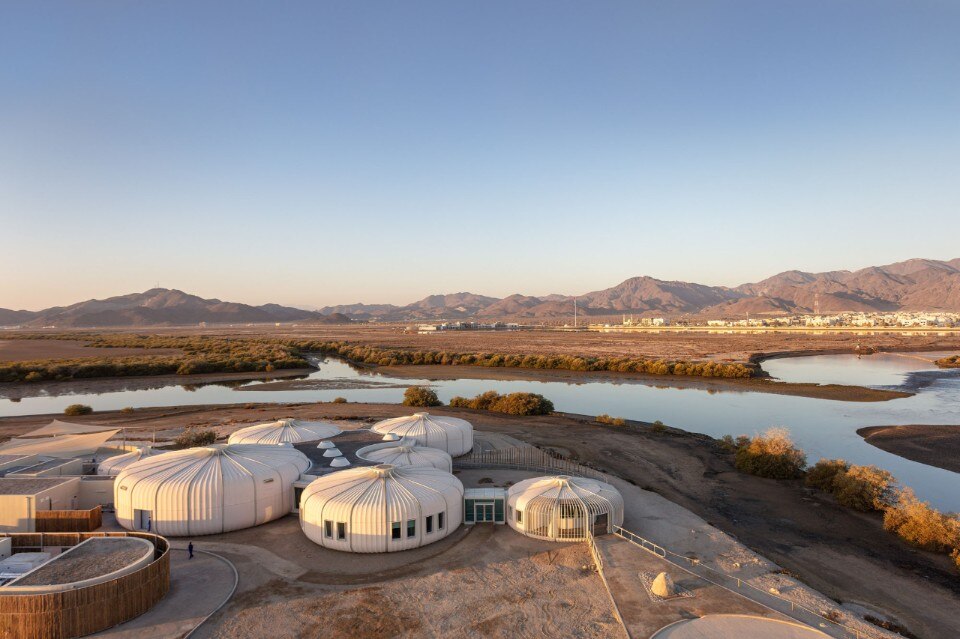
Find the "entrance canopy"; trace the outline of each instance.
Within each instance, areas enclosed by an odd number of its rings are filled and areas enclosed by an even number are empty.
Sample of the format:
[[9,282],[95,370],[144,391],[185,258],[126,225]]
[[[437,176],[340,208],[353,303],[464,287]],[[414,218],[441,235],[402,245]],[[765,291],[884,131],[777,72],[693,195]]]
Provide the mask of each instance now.
[[27,438],[34,437],[44,437],[66,435],[86,434],[111,431],[116,432],[115,427],[110,427],[82,424],[71,423],[58,420],[53,420],[48,424],[36,430],[29,432],[22,436]]
[[109,439],[118,433],[121,429],[111,429],[106,431],[87,434],[68,435],[30,439],[19,438],[11,440],[0,447],[0,454],[7,455],[15,454],[20,455],[40,455],[58,458],[70,458],[80,456],[92,455]]

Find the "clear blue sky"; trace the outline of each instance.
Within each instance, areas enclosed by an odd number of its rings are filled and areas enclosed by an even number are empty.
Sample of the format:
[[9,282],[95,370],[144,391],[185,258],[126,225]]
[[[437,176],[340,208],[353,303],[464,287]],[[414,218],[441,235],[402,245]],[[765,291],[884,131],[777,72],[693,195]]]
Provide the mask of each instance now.
[[0,3],[0,307],[30,309],[164,286],[235,301],[319,305],[360,301],[406,303],[430,293],[466,290],[490,295],[580,293],[610,286],[634,274],[733,286],[791,268],[818,270],[855,268],[920,256],[944,259],[960,257],[960,1],[873,0],[570,2],[49,2]]

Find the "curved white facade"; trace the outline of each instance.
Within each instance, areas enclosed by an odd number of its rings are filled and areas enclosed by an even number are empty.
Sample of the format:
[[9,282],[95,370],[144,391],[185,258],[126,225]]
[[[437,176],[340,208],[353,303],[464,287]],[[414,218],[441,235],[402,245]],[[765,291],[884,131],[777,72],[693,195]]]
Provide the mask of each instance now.
[[389,419],[379,422],[373,426],[372,430],[379,433],[396,435],[402,437],[414,438],[419,445],[442,450],[455,457],[469,453],[473,447],[473,426],[465,420],[449,417],[433,416],[423,412],[407,416]]
[[300,524],[307,537],[321,546],[336,550],[361,553],[395,552],[423,546],[444,538],[462,524],[463,487],[460,481],[450,473],[432,468],[413,466],[399,467],[383,464],[378,466],[351,468],[320,477],[303,490],[300,502]]
[[255,526],[286,515],[293,509],[293,482],[311,467],[310,459],[292,447],[237,444],[200,447],[154,455],[131,464],[121,471],[114,483],[114,502],[118,523],[129,530],[146,530],[166,536],[190,536],[214,534]]
[[522,481],[510,487],[507,494],[507,523],[518,532],[536,538],[559,541],[581,541],[586,539],[589,530],[595,535],[612,533],[615,526],[622,526],[624,514],[624,501],[616,488],[604,482],[588,478],[564,476],[551,476],[534,478]]
[[97,468],[97,475],[106,476],[116,476],[125,468],[131,464],[141,459],[162,453],[162,451],[158,451],[149,447],[145,447],[137,450],[113,456],[106,459],[99,464]]
[[[447,453],[439,449],[426,447],[409,445],[405,442],[401,442],[397,445],[392,443],[376,444],[359,449],[355,455],[361,459],[379,464],[390,464],[396,466],[413,466],[430,467],[447,472],[452,472],[452,457]],[[414,440],[407,440],[412,444]]]
[[255,425],[239,429],[229,436],[228,443],[233,444],[265,444],[269,445],[287,443],[295,444],[326,439],[337,435],[342,431],[339,427],[331,423],[320,421],[304,421],[292,419],[282,419],[277,421]]

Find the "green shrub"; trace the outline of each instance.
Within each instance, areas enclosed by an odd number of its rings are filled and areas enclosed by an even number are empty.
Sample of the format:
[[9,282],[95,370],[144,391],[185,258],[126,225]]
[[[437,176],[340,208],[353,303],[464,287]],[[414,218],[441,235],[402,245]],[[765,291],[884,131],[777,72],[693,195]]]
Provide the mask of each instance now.
[[960,521],[956,516],[946,515],[933,508],[926,502],[920,501],[910,489],[903,489],[897,496],[896,503],[885,510],[883,524],[885,529],[895,533],[910,544],[925,550],[940,552],[955,553],[960,547]]
[[502,396],[494,391],[488,391],[470,399],[458,396],[451,399],[450,406],[456,407],[490,411],[523,416],[536,415],[544,415],[552,413],[554,409],[553,403],[539,394],[518,392]]
[[402,404],[406,406],[421,407],[432,407],[442,405],[435,392],[431,389],[421,386],[412,386],[407,388],[404,394],[404,398]]
[[40,372],[36,371],[32,371],[27,373],[23,379],[27,382],[37,382],[43,380],[43,376]]
[[735,466],[739,471],[763,477],[777,479],[794,479],[802,476],[806,463],[805,453],[794,445],[786,428],[770,428],[765,433],[754,436],[749,442],[737,449],[735,456]]
[[92,407],[86,405],[80,404],[72,404],[65,408],[64,415],[71,416],[79,416],[84,415],[91,414],[93,411]]
[[337,397],[332,400],[332,403],[336,404],[340,404],[347,403],[347,399],[343,397]]
[[651,426],[651,431],[655,433],[660,434],[666,432],[667,427],[661,420],[656,420]]
[[131,414],[135,412],[135,409],[132,407],[124,407],[119,411],[123,414]]
[[598,423],[616,426],[625,426],[627,421],[623,418],[617,417],[612,417],[606,414],[603,414],[596,416],[595,421]]
[[196,427],[188,427],[178,436],[174,440],[175,446],[179,448],[186,448],[209,445],[215,443],[217,436],[216,431],[209,429],[203,429]]
[[809,487],[832,493],[834,480],[838,474],[844,473],[849,469],[849,464],[841,459],[820,459],[807,473],[805,480],[805,484]]
[[875,510],[882,510],[888,506],[893,496],[892,492],[895,484],[893,476],[889,472],[873,466],[858,466],[854,465],[845,471],[837,474],[834,479],[832,491],[839,504],[857,510],[865,512]]

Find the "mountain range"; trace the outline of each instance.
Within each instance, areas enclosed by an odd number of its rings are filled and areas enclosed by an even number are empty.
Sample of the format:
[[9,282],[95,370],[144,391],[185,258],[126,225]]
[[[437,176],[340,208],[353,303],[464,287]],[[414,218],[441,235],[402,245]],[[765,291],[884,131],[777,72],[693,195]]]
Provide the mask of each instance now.
[[[666,281],[644,276],[630,278],[613,287],[575,296],[580,314],[596,317],[626,314],[723,318],[794,313],[857,311],[937,311],[960,312],[960,258],[947,261],[919,259],[857,270],[816,273],[789,270],[761,281],[731,288],[676,281]],[[353,321],[420,321],[468,319],[491,320],[498,319],[556,321],[569,319],[572,314],[574,296],[555,294],[540,297],[517,294],[499,298],[469,293],[434,295],[404,306],[389,304],[359,304],[328,306],[315,312],[271,303],[259,306],[197,297],[178,290],[157,288],[148,291],[37,311],[0,310],[0,326],[55,326],[59,328],[190,325],[199,323],[220,324],[293,322],[342,323]]]

